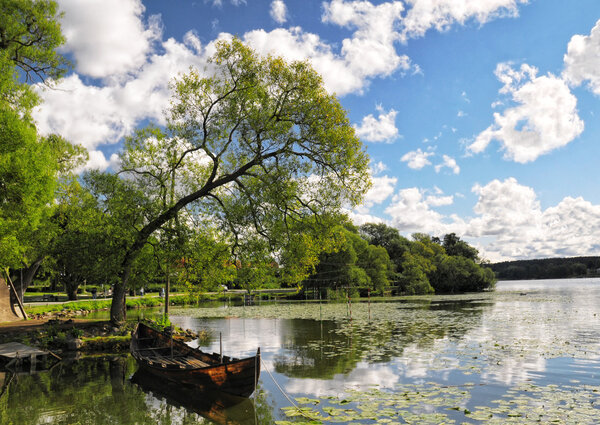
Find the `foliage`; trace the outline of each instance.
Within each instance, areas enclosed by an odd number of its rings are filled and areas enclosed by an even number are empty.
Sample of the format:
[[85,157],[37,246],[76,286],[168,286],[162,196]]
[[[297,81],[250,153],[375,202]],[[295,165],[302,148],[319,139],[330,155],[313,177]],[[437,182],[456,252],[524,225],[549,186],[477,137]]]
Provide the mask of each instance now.
[[82,148],[73,146],[58,136],[40,137],[31,118],[31,111],[39,102],[39,98],[27,83],[36,80],[50,84],[50,80],[56,80],[63,76],[68,69],[69,63],[57,50],[65,41],[60,28],[58,7],[56,2],[47,0],[5,0],[0,9],[0,267],[24,267],[28,281],[22,286],[26,287],[44,257],[48,242],[54,234],[52,224],[48,228],[52,214],[52,202],[58,178],[82,163],[88,153]]
[[330,249],[320,255],[315,271],[305,283],[305,288],[326,288],[336,290],[344,287],[351,292],[361,289],[368,289],[381,293],[384,287],[389,286],[388,273],[393,267],[386,250],[381,247],[370,245],[350,226],[339,226],[333,229],[332,238],[335,241],[330,244]]
[[378,244],[386,249],[400,271],[397,276],[397,281],[401,292],[412,295],[419,294],[444,293],[457,293],[475,291],[480,291],[493,288],[495,281],[494,275],[490,268],[477,264],[479,260],[477,249],[469,245],[453,233],[445,235],[442,241],[438,238],[419,233],[413,234],[413,241],[406,240],[399,235],[398,231],[383,224],[364,224],[360,229],[362,235],[372,244]]
[[552,279],[578,277],[589,275],[597,275],[600,268],[600,257],[573,257],[571,258],[556,258],[510,261],[491,264],[490,266],[495,273],[498,279],[507,280],[536,279]]
[[3,56],[8,59],[23,72],[26,82],[31,81],[35,77],[44,81],[49,77],[55,79],[62,77],[70,65],[67,59],[57,53],[57,49],[65,42],[65,38],[62,34],[59,19],[61,15],[58,11],[58,6],[55,1],[45,0],[3,0],[0,10],[0,50]]
[[201,231],[208,229],[232,247],[234,255],[250,255],[241,251],[248,246],[268,247],[270,252],[279,253],[290,241],[292,228],[298,223],[318,221],[321,216],[358,203],[369,186],[368,157],[337,99],[325,91],[321,77],[305,62],[287,63],[281,58],[259,56],[237,39],[219,42],[206,73],[194,69],[173,82],[172,105],[166,116],[167,127],[161,129],[151,126],[138,132],[128,140],[122,156],[121,184],[144,195],[139,203],[127,203],[125,209],[143,211],[145,221],[127,241],[120,274],[121,280],[115,287],[110,319],[117,323],[124,318],[124,296],[134,261],[153,234],[159,240],[169,239],[169,231],[182,222],[194,220]]
[[471,260],[477,262],[478,260],[478,251],[476,248],[472,247],[465,242],[460,239],[455,233],[451,233],[444,236],[442,245],[445,250],[447,255],[452,256],[460,256]]
[[60,277],[70,300],[76,299],[77,288],[85,282],[97,286],[107,283],[107,278],[115,272],[118,253],[118,248],[114,247],[112,237],[107,231],[110,227],[96,200],[89,191],[82,187],[77,180],[73,180],[63,186],[64,190],[59,193],[55,215],[55,220],[60,229],[59,236],[55,239],[50,253],[55,271]]
[[360,235],[364,238],[372,245],[383,247],[387,252],[391,260],[395,265],[395,271],[399,273],[403,271],[402,266],[404,253],[409,250],[410,242],[408,239],[400,235],[398,230],[383,223],[366,223],[360,227]]

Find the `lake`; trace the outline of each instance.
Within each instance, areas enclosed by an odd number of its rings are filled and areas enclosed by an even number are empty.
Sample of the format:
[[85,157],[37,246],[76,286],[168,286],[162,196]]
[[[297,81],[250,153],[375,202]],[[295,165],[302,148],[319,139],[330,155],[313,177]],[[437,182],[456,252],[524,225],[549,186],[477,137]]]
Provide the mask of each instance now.
[[263,363],[258,391],[246,402],[229,406],[201,395],[183,396],[177,390],[150,383],[136,372],[137,366],[128,355],[66,359],[51,370],[30,375],[4,375],[0,407],[0,424],[297,424],[306,423],[399,424],[483,424],[530,423],[591,424],[598,422],[600,399],[600,279],[499,282],[495,292],[450,296],[404,297],[357,303],[267,303],[251,306],[231,306],[226,303],[212,308],[171,309],[171,320],[183,328],[209,329],[214,337],[205,350],[219,352],[219,333],[226,354],[238,357],[252,355],[260,345]]

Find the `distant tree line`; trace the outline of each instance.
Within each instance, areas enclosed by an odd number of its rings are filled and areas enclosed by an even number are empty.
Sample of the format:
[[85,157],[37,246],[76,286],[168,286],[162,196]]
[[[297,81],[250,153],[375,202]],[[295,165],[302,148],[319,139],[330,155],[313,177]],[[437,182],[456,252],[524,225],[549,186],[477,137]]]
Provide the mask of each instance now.
[[412,241],[400,235],[397,229],[381,223],[369,223],[358,228],[348,223],[338,227],[336,234],[339,241],[333,245],[335,249],[323,252],[313,274],[303,282],[305,290],[339,290],[352,294],[365,293],[369,290],[376,294],[382,294],[385,288],[393,287],[401,294],[413,295],[422,294],[447,294],[482,291],[493,288],[495,283],[494,272],[479,260],[478,251],[453,233],[447,234],[441,239],[420,233],[412,234]]
[[600,274],[600,257],[591,257],[552,258],[548,259],[518,260],[495,263],[490,265],[497,278],[503,280],[553,279],[581,277]]

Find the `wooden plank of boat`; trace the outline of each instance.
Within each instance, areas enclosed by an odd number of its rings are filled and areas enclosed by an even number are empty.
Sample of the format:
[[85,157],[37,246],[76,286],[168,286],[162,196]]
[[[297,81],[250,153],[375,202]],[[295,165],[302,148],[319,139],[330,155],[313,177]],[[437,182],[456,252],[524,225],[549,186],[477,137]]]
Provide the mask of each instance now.
[[257,350],[257,355],[244,359],[234,359],[214,353],[209,354],[193,348],[182,342],[174,339],[166,333],[157,331],[140,322],[133,333],[131,343],[131,353],[141,367],[169,381],[205,389],[218,390],[247,398],[255,390],[260,372],[260,349]]

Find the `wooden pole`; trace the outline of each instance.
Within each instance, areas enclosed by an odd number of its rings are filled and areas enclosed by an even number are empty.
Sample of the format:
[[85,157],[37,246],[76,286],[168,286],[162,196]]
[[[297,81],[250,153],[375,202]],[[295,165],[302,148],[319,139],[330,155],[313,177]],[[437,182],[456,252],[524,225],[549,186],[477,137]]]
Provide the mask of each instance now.
[[369,322],[371,319],[371,315],[370,298],[370,288],[367,289],[368,295],[368,308]]
[[20,298],[9,275],[8,270],[5,270],[5,272],[9,286],[12,290],[18,303],[19,307],[24,318],[26,320],[28,319],[27,315],[25,311],[24,306],[21,299]]

